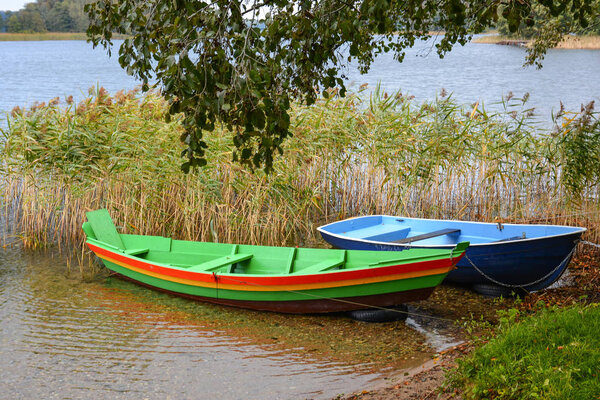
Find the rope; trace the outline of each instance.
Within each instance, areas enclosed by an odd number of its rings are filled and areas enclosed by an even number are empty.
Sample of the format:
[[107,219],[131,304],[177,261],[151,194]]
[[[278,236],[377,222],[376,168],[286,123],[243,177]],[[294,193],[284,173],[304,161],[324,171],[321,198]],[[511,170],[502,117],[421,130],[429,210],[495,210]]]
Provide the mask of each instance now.
[[569,253],[554,269],[544,276],[532,282],[524,284],[514,285],[501,282],[493,278],[486,274],[474,264],[467,254],[465,254],[465,257],[469,262],[474,269],[487,279],[496,284],[500,286],[512,288],[523,288],[527,286],[531,286],[543,281],[555,273],[573,254],[577,246],[574,246],[572,250]]
[[[326,297],[300,291],[288,290],[282,290],[289,293],[298,294],[319,299],[329,300],[363,307],[365,309],[369,308],[376,309],[414,316],[422,317],[450,322],[455,322],[454,320],[447,318],[433,316],[405,311],[384,307],[371,305],[352,301],[336,298]],[[262,285],[241,280],[230,277],[231,276],[217,275],[220,281],[227,280],[238,283],[259,287],[269,287],[266,285]]]
[[593,247],[600,248],[600,244],[593,243],[588,241],[581,241],[582,244],[593,246]]

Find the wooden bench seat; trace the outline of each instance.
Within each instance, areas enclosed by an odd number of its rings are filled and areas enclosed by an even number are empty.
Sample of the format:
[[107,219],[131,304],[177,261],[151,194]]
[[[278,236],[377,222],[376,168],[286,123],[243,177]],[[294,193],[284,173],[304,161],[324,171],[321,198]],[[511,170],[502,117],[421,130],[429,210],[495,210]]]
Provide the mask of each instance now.
[[139,248],[137,249],[126,249],[122,251],[124,254],[132,256],[139,256],[144,255],[144,254],[149,252],[149,249],[147,248]]
[[[247,260],[254,256],[251,254],[234,254],[225,256],[198,264],[190,266],[188,270],[196,272],[207,272],[216,270],[227,265],[231,265],[239,262]],[[225,272],[232,272],[229,270]]]
[[346,256],[346,252],[344,249],[343,251],[337,259],[327,259],[323,261],[319,262],[308,267],[294,272],[291,274],[313,274],[326,271],[332,269],[339,267],[345,263]]
[[405,243],[409,243],[413,242],[427,239],[439,236],[451,234],[456,233],[460,233],[461,229],[446,228],[448,229],[443,229],[423,234],[405,238],[403,239],[392,241],[394,243],[398,243],[400,244]]

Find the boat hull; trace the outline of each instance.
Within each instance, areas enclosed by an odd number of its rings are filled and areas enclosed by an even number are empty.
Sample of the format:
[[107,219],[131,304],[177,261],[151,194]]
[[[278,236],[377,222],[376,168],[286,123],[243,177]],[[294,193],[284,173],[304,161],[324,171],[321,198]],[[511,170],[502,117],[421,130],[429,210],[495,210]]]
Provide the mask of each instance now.
[[[559,279],[566,269],[570,261],[575,247],[585,229],[581,228],[572,228],[570,232],[544,237],[525,239],[509,240],[505,242],[471,243],[464,256],[457,264],[457,268],[449,273],[444,282],[466,285],[492,284],[512,288],[521,288],[528,291],[540,290],[549,286]],[[403,244],[347,237],[339,233],[334,233],[327,231],[334,223],[319,228],[322,237],[336,248],[360,250],[401,251],[411,248],[432,249],[450,249],[453,244],[427,244],[409,243]],[[517,227],[526,232],[528,225],[522,225]],[[449,237],[443,239],[449,242]]]
[[103,262],[105,266],[119,276],[147,287],[188,298],[212,303],[258,310],[291,313],[320,313],[345,311],[375,307],[386,307],[427,298],[460,258],[462,254],[454,259],[448,258],[359,270],[342,271],[316,275],[280,276],[241,276],[234,274],[198,273],[169,268],[134,257],[88,242],[88,246]]
[[391,307],[399,304],[426,299],[434,292],[435,287],[415,289],[398,292],[363,296],[353,296],[340,299],[323,299],[288,301],[282,302],[227,299],[186,294],[169,290],[143,283],[128,276],[114,273],[120,278],[148,288],[172,295],[198,301],[233,307],[264,311],[295,314],[302,314],[342,312],[375,307]]

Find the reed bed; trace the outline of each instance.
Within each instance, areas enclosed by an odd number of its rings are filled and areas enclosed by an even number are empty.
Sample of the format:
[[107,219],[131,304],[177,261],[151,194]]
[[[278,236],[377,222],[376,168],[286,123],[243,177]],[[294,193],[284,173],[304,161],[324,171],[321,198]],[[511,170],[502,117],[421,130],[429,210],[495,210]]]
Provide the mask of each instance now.
[[360,94],[322,99],[314,107],[296,106],[293,111],[293,138],[286,144],[285,155],[276,160],[272,174],[247,170],[231,162],[230,133],[220,129],[208,135],[208,165],[187,175],[180,172],[180,119],[165,122],[166,102],[154,92],[141,97],[136,91],[116,93],[113,97],[100,88],[80,103],[59,107],[55,101],[25,109],[15,109],[8,117],[1,151],[2,217],[7,227],[5,243],[18,241],[31,248],[53,245],[77,249],[84,239],[81,227],[87,211],[106,206],[122,230],[129,233],[162,235],[179,239],[277,245],[326,246],[315,234],[318,224],[352,216],[375,213],[396,215],[488,221],[557,223],[589,227],[585,239],[598,243],[600,234],[600,124],[591,104],[577,113],[559,112],[553,132],[541,132],[533,122],[532,113],[522,99],[505,99],[506,112],[489,113],[478,104],[462,106],[443,94],[434,101],[420,104],[401,94],[389,95],[378,89],[368,98]]
[[[586,49],[593,50],[600,49],[600,36],[596,35],[565,35],[562,40],[562,41],[557,44],[556,49]],[[525,41],[529,47],[531,40],[499,35],[483,35],[473,39],[473,43],[492,44],[496,44],[500,42],[506,42]]]
[[555,47],[561,49],[600,49],[600,36],[596,35],[584,36],[576,36],[568,35],[563,38],[563,40]]

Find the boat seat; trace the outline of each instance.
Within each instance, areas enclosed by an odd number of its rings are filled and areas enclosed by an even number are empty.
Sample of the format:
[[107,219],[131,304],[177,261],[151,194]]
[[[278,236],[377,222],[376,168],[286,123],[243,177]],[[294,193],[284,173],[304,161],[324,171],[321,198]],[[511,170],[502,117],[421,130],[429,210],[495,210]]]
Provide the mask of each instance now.
[[99,209],[99,210],[88,212],[86,214],[87,220],[97,240],[108,244],[119,249],[126,249],[107,210],[105,209]]
[[[221,257],[208,261],[198,264],[190,266],[188,270],[196,272],[207,272],[216,270],[227,265],[231,265],[239,262],[247,260],[254,256],[251,254],[234,254],[230,255]],[[226,272],[231,272],[230,270]]]
[[393,239],[398,237],[405,238],[408,234],[411,229],[409,226],[405,228],[395,229],[391,231],[385,232],[379,232],[376,234],[361,238],[365,240],[382,241],[389,241]]
[[136,249],[126,249],[122,251],[124,254],[132,256],[139,256],[144,255],[144,254],[149,252],[149,249],[147,248],[138,248]]
[[409,243],[413,242],[427,239],[439,236],[451,234],[455,233],[459,233],[462,231],[459,229],[446,228],[448,229],[443,229],[423,234],[405,238],[403,239],[392,241],[390,242],[397,243]]
[[342,260],[326,260],[313,265],[311,266],[292,273],[293,274],[312,274],[321,272],[329,270],[337,267],[343,264],[345,262]]

